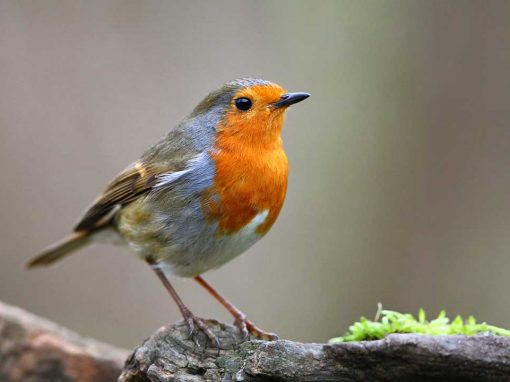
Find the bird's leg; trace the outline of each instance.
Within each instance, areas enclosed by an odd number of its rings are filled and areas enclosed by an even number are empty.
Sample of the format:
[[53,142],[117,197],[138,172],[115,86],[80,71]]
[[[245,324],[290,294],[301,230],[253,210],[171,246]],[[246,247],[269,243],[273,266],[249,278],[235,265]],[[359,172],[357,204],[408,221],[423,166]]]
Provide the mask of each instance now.
[[195,316],[187,306],[183,302],[167,278],[164,273],[158,266],[157,262],[152,258],[148,257],[146,261],[151,267],[154,271],[176,303],[180,311],[190,330],[191,335],[195,330],[195,324],[205,334],[218,349],[220,348],[220,344],[218,339],[203,320]]
[[210,284],[206,281],[200,276],[196,276],[195,280],[203,287],[219,302],[225,307],[234,318],[234,324],[238,327],[245,338],[247,337],[249,333],[259,338],[269,340],[277,340],[278,336],[273,333],[268,333],[257,327],[252,322],[247,319],[245,314],[238,309],[223,296]]

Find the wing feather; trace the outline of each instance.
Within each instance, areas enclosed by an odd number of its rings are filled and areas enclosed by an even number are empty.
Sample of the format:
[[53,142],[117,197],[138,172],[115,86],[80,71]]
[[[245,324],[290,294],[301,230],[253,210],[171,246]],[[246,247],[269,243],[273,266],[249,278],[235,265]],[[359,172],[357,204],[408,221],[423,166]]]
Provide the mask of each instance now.
[[90,232],[110,224],[116,212],[121,207],[154,190],[160,190],[172,185],[172,183],[186,173],[188,165],[195,165],[195,158],[200,158],[200,154],[203,150],[198,151],[190,137],[184,133],[183,128],[177,128],[143,154],[141,159],[128,167],[109,184],[106,189],[86,212],[74,229],[76,232],[81,231]]
[[110,222],[112,217],[120,206],[124,205],[131,202],[140,196],[150,191],[154,185],[158,183],[159,176],[173,171],[166,166],[160,166],[148,165],[141,162],[135,162],[114,179],[107,187],[105,191],[100,195],[75,227],[73,231],[93,231],[104,226]]

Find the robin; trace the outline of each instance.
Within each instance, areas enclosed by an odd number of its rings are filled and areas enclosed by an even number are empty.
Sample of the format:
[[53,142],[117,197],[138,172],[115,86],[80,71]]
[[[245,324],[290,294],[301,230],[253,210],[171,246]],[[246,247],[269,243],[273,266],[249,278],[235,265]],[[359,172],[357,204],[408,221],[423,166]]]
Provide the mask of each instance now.
[[288,161],[282,145],[281,134],[285,112],[288,107],[309,97],[308,93],[288,93],[278,85],[261,79],[245,78],[227,83],[201,101],[189,116],[113,180],[87,211],[69,236],[46,249],[28,263],[28,267],[47,266],[85,245],[106,240],[128,244],[138,255],[150,265],[175,301],[191,331],[197,327],[213,341],[218,342],[205,321],[195,316],[182,301],[169,281],[169,275],[194,278],[233,315],[235,324],[246,337],[249,333],[259,338],[274,339],[275,335],[259,329],[239,310],[202,278],[201,274],[222,265],[242,253],[268,232],[279,214],[286,194],[288,171]]

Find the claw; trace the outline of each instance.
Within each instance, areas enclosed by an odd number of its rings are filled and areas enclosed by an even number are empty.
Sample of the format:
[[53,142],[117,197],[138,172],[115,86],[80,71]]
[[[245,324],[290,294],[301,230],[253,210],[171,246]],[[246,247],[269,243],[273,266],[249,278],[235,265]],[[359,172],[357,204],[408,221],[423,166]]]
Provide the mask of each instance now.
[[246,323],[248,331],[253,335],[258,338],[269,341],[274,341],[279,339],[278,336],[274,333],[267,332],[261,329],[254,325],[254,323],[246,319]]
[[249,338],[249,333],[246,322],[246,319],[236,319],[234,322],[234,324],[239,330],[242,336],[241,339],[241,343],[247,341]]
[[194,316],[192,313],[192,312],[187,309],[186,309],[182,311],[182,313],[183,317],[189,330],[188,336],[187,337],[188,339],[192,337],[195,331]]
[[203,320],[197,317],[194,317],[194,321],[196,324],[204,334],[208,337],[212,344],[214,344],[217,349],[220,349],[220,343],[218,338],[217,337]]
[[215,347],[219,349],[221,345],[217,337],[211,330],[205,322],[205,321],[197,317],[189,310],[185,310],[182,312],[185,321],[190,331],[189,338],[193,337],[193,335],[197,332],[197,328],[207,336],[207,337]]
[[278,336],[274,333],[266,332],[254,325],[254,323],[244,317],[244,316],[240,318],[235,320],[234,325],[238,327],[242,335],[242,342],[246,341],[249,337],[250,334],[256,338],[269,341],[273,341],[278,340]]

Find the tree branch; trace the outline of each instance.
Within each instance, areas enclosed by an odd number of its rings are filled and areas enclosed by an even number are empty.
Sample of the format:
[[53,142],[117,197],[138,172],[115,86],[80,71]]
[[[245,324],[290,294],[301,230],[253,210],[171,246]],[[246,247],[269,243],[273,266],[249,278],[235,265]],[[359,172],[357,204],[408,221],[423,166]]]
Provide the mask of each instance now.
[[190,339],[187,327],[182,323],[159,330],[132,354],[119,381],[123,382],[168,381],[268,381],[419,381],[510,381],[510,338],[491,335],[465,336],[426,336],[410,334],[393,334],[382,340],[335,344],[306,344],[282,340],[273,342],[251,341],[235,346],[240,340],[237,329],[221,324],[214,324],[210,327],[220,338],[223,350],[204,348],[205,337],[200,334],[196,339],[200,346]]
[[105,382],[111,382],[116,381],[123,368],[123,360],[127,357],[128,352],[89,338],[84,338],[73,332],[56,324],[22,310],[0,302],[0,381],[13,382]]
[[306,344],[283,340],[272,342],[253,340],[242,343],[237,328],[215,322],[209,324],[220,340],[223,349],[205,346],[207,338],[201,333],[191,338],[184,322],[161,328],[130,355],[123,369],[122,363],[128,352],[80,336],[64,328],[16,308],[0,303],[0,381],[17,382],[25,381],[42,382],[114,382],[120,373],[119,382],[189,382],[222,381],[450,381],[510,381],[510,338],[491,335],[465,336],[425,336],[410,334],[393,334],[382,340],[336,344]]

